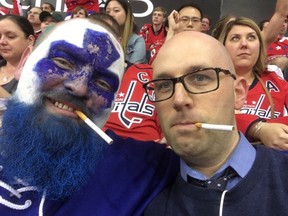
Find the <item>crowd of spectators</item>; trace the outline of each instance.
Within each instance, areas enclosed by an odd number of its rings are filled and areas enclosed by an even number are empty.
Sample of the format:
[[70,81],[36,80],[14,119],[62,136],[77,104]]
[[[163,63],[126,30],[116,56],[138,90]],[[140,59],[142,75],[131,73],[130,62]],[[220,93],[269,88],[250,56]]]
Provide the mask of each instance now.
[[[178,144],[165,127],[169,127],[165,121],[169,114],[157,113],[165,108],[162,102],[171,98],[179,89],[178,82],[182,83],[187,95],[198,94],[189,89],[193,82],[198,82],[209,78],[203,75],[208,71],[211,78],[215,71],[217,79],[217,86],[212,91],[219,89],[219,73],[222,72],[236,80],[239,78],[247,91],[242,103],[234,109],[234,116],[230,119],[245,140],[241,139],[242,146],[246,139],[253,144],[275,149],[283,154],[288,151],[288,37],[286,37],[288,22],[288,0],[277,0],[274,13],[270,18],[264,20],[258,24],[250,18],[230,15],[223,16],[216,22],[215,26],[211,26],[212,20],[208,14],[204,14],[199,5],[192,3],[183,4],[169,13],[164,6],[155,7],[151,15],[151,23],[147,23],[142,26],[137,26],[131,5],[128,0],[107,0],[101,12],[98,0],[65,0],[67,11],[65,15],[55,11],[55,7],[50,2],[43,2],[41,7],[31,6],[27,12],[27,16],[23,15],[17,1],[13,1],[15,7],[11,10],[0,6],[0,98],[8,100],[17,88],[23,66],[35,47],[48,35],[50,29],[72,19],[104,20],[119,42],[124,54],[124,72],[114,104],[103,130],[113,130],[119,137],[145,141],[153,141],[176,149],[176,153],[183,159],[181,168],[185,167],[188,160],[183,152],[177,152]],[[232,65],[228,61],[223,66],[229,67],[230,72],[235,70],[235,74],[229,74],[225,68],[219,69],[214,59],[216,55],[208,55],[215,68],[205,68],[204,73],[198,73],[200,63],[194,67],[191,66],[190,71],[184,66],[185,74],[176,71],[170,74],[171,69],[166,66],[160,67],[161,63],[176,67],[182,63],[181,58],[197,57],[196,51],[186,50],[188,56],[174,57],[179,61],[172,64],[174,54],[168,47],[175,48],[176,41],[175,37],[189,43],[187,31],[192,31],[191,40],[194,35],[198,42],[212,52],[212,48],[201,43],[206,41],[215,45],[221,53],[229,55]],[[158,202],[163,202],[165,195],[152,204],[146,213],[150,215],[158,211]],[[166,109],[173,107],[173,111],[178,111],[183,109],[180,96],[170,107],[168,103]],[[157,55],[167,43],[166,52],[157,60]],[[164,94],[164,99],[157,101],[157,91]],[[204,56],[202,50],[199,54],[202,63]],[[157,70],[157,80],[153,71],[154,65]],[[192,42],[191,48],[197,47],[196,42]],[[191,72],[195,72],[195,76],[187,76]],[[184,42],[180,42],[181,46],[185,51]],[[103,81],[102,85],[106,87],[107,83]],[[233,87],[233,91],[237,92],[237,87]],[[187,102],[186,106],[194,106]],[[193,167],[197,167],[192,159]],[[174,78],[175,73],[180,76]],[[202,40],[200,31],[204,36]],[[252,149],[249,153],[254,154]],[[231,98],[231,94],[226,97]]]

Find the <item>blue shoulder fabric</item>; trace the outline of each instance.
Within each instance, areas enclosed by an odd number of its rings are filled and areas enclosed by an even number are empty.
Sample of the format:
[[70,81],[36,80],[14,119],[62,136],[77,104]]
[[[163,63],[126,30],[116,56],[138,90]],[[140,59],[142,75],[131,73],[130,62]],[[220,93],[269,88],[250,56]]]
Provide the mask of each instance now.
[[[165,145],[157,144],[153,142],[144,142],[131,139],[123,139],[108,129],[107,133],[114,141],[111,146],[107,146],[103,158],[97,166],[94,174],[88,183],[81,188],[75,195],[66,200],[45,200],[43,207],[43,215],[64,216],[97,216],[110,215],[125,216],[134,215],[132,216],[142,215],[144,210],[154,197],[167,186],[173,183],[179,171],[179,157],[169,149],[165,148]],[[24,210],[15,210],[5,206],[0,203],[0,215],[27,216],[38,215],[40,204],[40,197],[34,198],[35,192],[31,192],[26,197],[24,194],[22,203],[24,199],[32,201],[32,205],[28,208]],[[0,196],[4,193],[6,189],[0,188]],[[17,202],[18,198],[13,197],[13,202]],[[2,179],[0,174],[0,181]]]

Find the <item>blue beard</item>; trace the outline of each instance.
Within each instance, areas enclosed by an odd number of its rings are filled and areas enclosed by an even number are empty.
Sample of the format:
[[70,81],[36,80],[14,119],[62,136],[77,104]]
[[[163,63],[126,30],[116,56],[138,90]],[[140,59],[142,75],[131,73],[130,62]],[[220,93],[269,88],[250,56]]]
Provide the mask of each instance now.
[[97,162],[101,157],[105,145],[103,140],[83,122],[65,117],[61,117],[50,114],[46,111],[41,103],[32,105],[27,104],[11,100],[8,104],[2,122],[2,129],[0,137],[1,160],[0,162],[3,167],[4,174],[11,184],[15,181],[15,177],[19,178],[30,185],[37,187],[40,194],[45,190],[48,198],[53,199],[63,199],[71,195],[79,189],[88,179],[95,170]]

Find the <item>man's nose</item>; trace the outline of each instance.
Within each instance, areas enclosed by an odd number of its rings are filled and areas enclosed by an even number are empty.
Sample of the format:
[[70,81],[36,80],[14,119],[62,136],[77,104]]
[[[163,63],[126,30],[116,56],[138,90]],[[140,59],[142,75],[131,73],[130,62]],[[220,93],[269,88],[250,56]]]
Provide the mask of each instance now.
[[88,82],[89,80],[87,76],[83,76],[77,75],[79,76],[74,76],[69,78],[71,79],[67,79],[64,83],[65,88],[72,94],[79,97],[88,97],[89,93]]
[[181,82],[175,84],[174,94],[172,98],[173,98],[173,107],[178,110],[179,110],[186,106],[190,106],[192,105],[192,101],[190,95],[189,97],[189,92],[187,92],[184,86]]
[[188,24],[186,25],[193,26],[193,22],[192,19],[189,19]]

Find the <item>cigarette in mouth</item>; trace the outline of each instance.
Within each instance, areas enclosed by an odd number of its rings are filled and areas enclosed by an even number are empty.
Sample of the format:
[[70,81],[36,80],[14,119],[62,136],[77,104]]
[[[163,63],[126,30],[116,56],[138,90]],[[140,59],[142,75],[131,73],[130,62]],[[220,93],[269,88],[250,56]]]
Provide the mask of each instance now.
[[103,131],[88,118],[85,114],[80,111],[77,111],[76,109],[75,113],[91,128],[103,139],[109,144],[112,144],[113,142],[113,140]]
[[235,129],[234,125],[219,125],[215,124],[199,123],[195,123],[195,126],[199,128],[209,129],[213,130],[217,130],[232,131]]

